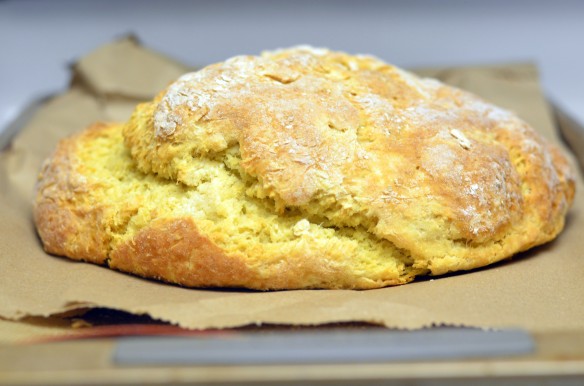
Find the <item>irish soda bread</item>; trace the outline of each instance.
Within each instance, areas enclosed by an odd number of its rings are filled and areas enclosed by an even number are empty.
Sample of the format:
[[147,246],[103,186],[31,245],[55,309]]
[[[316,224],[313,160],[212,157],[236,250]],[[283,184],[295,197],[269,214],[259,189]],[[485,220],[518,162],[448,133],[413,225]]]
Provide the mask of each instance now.
[[151,102],[139,105],[130,120],[123,125],[97,123],[78,135],[62,141],[39,175],[33,216],[46,251],[146,277],[193,287],[243,287],[257,289],[338,288],[366,289],[407,283],[418,275],[437,275],[484,266],[553,239],[563,228],[564,218],[574,196],[574,178],[565,156],[519,118],[468,93],[429,79],[422,79],[372,57],[354,56],[305,46],[253,56],[236,57],[181,77]]

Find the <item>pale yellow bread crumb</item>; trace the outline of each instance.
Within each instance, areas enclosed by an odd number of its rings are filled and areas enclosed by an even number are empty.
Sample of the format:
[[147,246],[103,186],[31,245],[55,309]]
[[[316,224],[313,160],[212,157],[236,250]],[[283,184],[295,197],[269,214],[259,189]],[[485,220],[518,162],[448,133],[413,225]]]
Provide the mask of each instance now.
[[232,286],[262,289],[277,288],[370,288],[407,282],[414,277],[410,259],[388,242],[377,240],[364,230],[348,229],[330,229],[317,224],[311,224],[300,215],[277,216],[260,200],[246,197],[244,182],[226,170],[221,162],[207,163],[207,171],[215,177],[192,188],[137,171],[123,143],[120,125],[96,124],[80,134],[61,142],[54,156],[43,168],[35,212],[35,219],[46,250],[53,253],[100,264],[107,264],[112,268],[188,286]]
[[519,118],[468,93],[428,79],[422,79],[374,58],[307,48],[295,48],[255,56],[237,57],[182,77],[151,102],[139,105],[125,126],[97,124],[80,135],[62,142],[40,175],[35,206],[35,221],[47,252],[104,264],[119,270],[189,286],[227,286],[266,289],[318,288],[372,288],[405,283],[422,274],[439,274],[485,266],[552,239],[561,231],[574,194],[574,177],[565,157]]

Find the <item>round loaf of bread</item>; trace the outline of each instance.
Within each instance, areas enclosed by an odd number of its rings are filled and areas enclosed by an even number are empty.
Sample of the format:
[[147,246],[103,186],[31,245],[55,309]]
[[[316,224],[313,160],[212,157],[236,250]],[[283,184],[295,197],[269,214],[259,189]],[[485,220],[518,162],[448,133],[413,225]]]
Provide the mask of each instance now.
[[236,57],[183,76],[150,102],[139,105],[127,124],[95,124],[87,130],[61,142],[53,156],[45,164],[39,178],[34,211],[36,225],[46,252],[101,264],[137,275],[192,287],[240,287],[256,289],[341,288],[367,289],[407,283],[418,275],[436,275],[484,266],[553,239],[561,230],[574,195],[574,175],[565,156],[514,114],[492,105],[471,94],[430,79],[422,79],[372,57],[357,56],[304,46],[252,56]]

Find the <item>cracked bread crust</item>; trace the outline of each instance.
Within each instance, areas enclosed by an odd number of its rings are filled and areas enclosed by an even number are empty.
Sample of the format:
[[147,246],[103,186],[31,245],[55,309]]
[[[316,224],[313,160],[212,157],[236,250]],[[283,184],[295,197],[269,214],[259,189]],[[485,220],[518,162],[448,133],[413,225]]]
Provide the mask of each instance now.
[[[123,129],[115,125],[96,125],[80,136],[63,142],[40,176],[35,211],[35,220],[47,252],[109,265],[120,270],[189,286],[225,286],[265,289],[317,288],[372,288],[405,283],[417,275],[429,273],[434,275],[484,266],[553,239],[561,230],[574,194],[574,175],[564,155],[516,116],[470,94],[429,79],[422,79],[374,58],[303,47],[251,56],[237,57],[181,77],[151,102],[139,105]],[[87,157],[87,145],[99,154],[99,149],[118,148],[116,155]],[[105,198],[113,192],[120,198],[115,202]]]
[[52,157],[45,164],[40,172],[33,214],[38,232],[47,252],[97,264],[141,276],[190,287],[234,287],[258,289],[325,288],[352,288],[365,289],[407,283],[419,272],[413,269],[410,259],[388,243],[381,243],[369,237],[365,231],[331,229],[310,223],[297,214],[279,218],[260,202],[245,202],[245,185],[224,171],[221,162],[208,167],[215,168],[215,179],[193,188],[138,171],[123,143],[121,126],[99,123],[72,137],[61,141]]
[[[85,175],[88,171],[79,162],[77,156],[79,135],[61,140],[51,157],[45,161],[41,169],[35,189],[36,193],[33,209],[33,217],[44,248],[48,252],[56,255],[65,256],[98,264],[104,264],[108,256],[111,239],[102,225],[101,205],[93,206],[93,198],[87,195],[89,187]],[[95,138],[105,125],[97,124],[85,130],[82,136],[88,140]]]

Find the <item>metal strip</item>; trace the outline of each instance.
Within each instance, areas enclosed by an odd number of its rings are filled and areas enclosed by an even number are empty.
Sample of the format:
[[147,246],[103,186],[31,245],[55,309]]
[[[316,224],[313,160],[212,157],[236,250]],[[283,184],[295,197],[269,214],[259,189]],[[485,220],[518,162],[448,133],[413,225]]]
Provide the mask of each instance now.
[[220,334],[210,337],[131,337],[119,339],[114,352],[114,363],[122,365],[228,365],[326,363],[351,363],[449,359],[521,355],[531,353],[534,349],[534,343],[530,335],[522,330],[485,331],[474,329],[452,328],[435,328],[423,330],[407,331],[383,330],[361,331],[334,330],[330,331],[249,333]]

